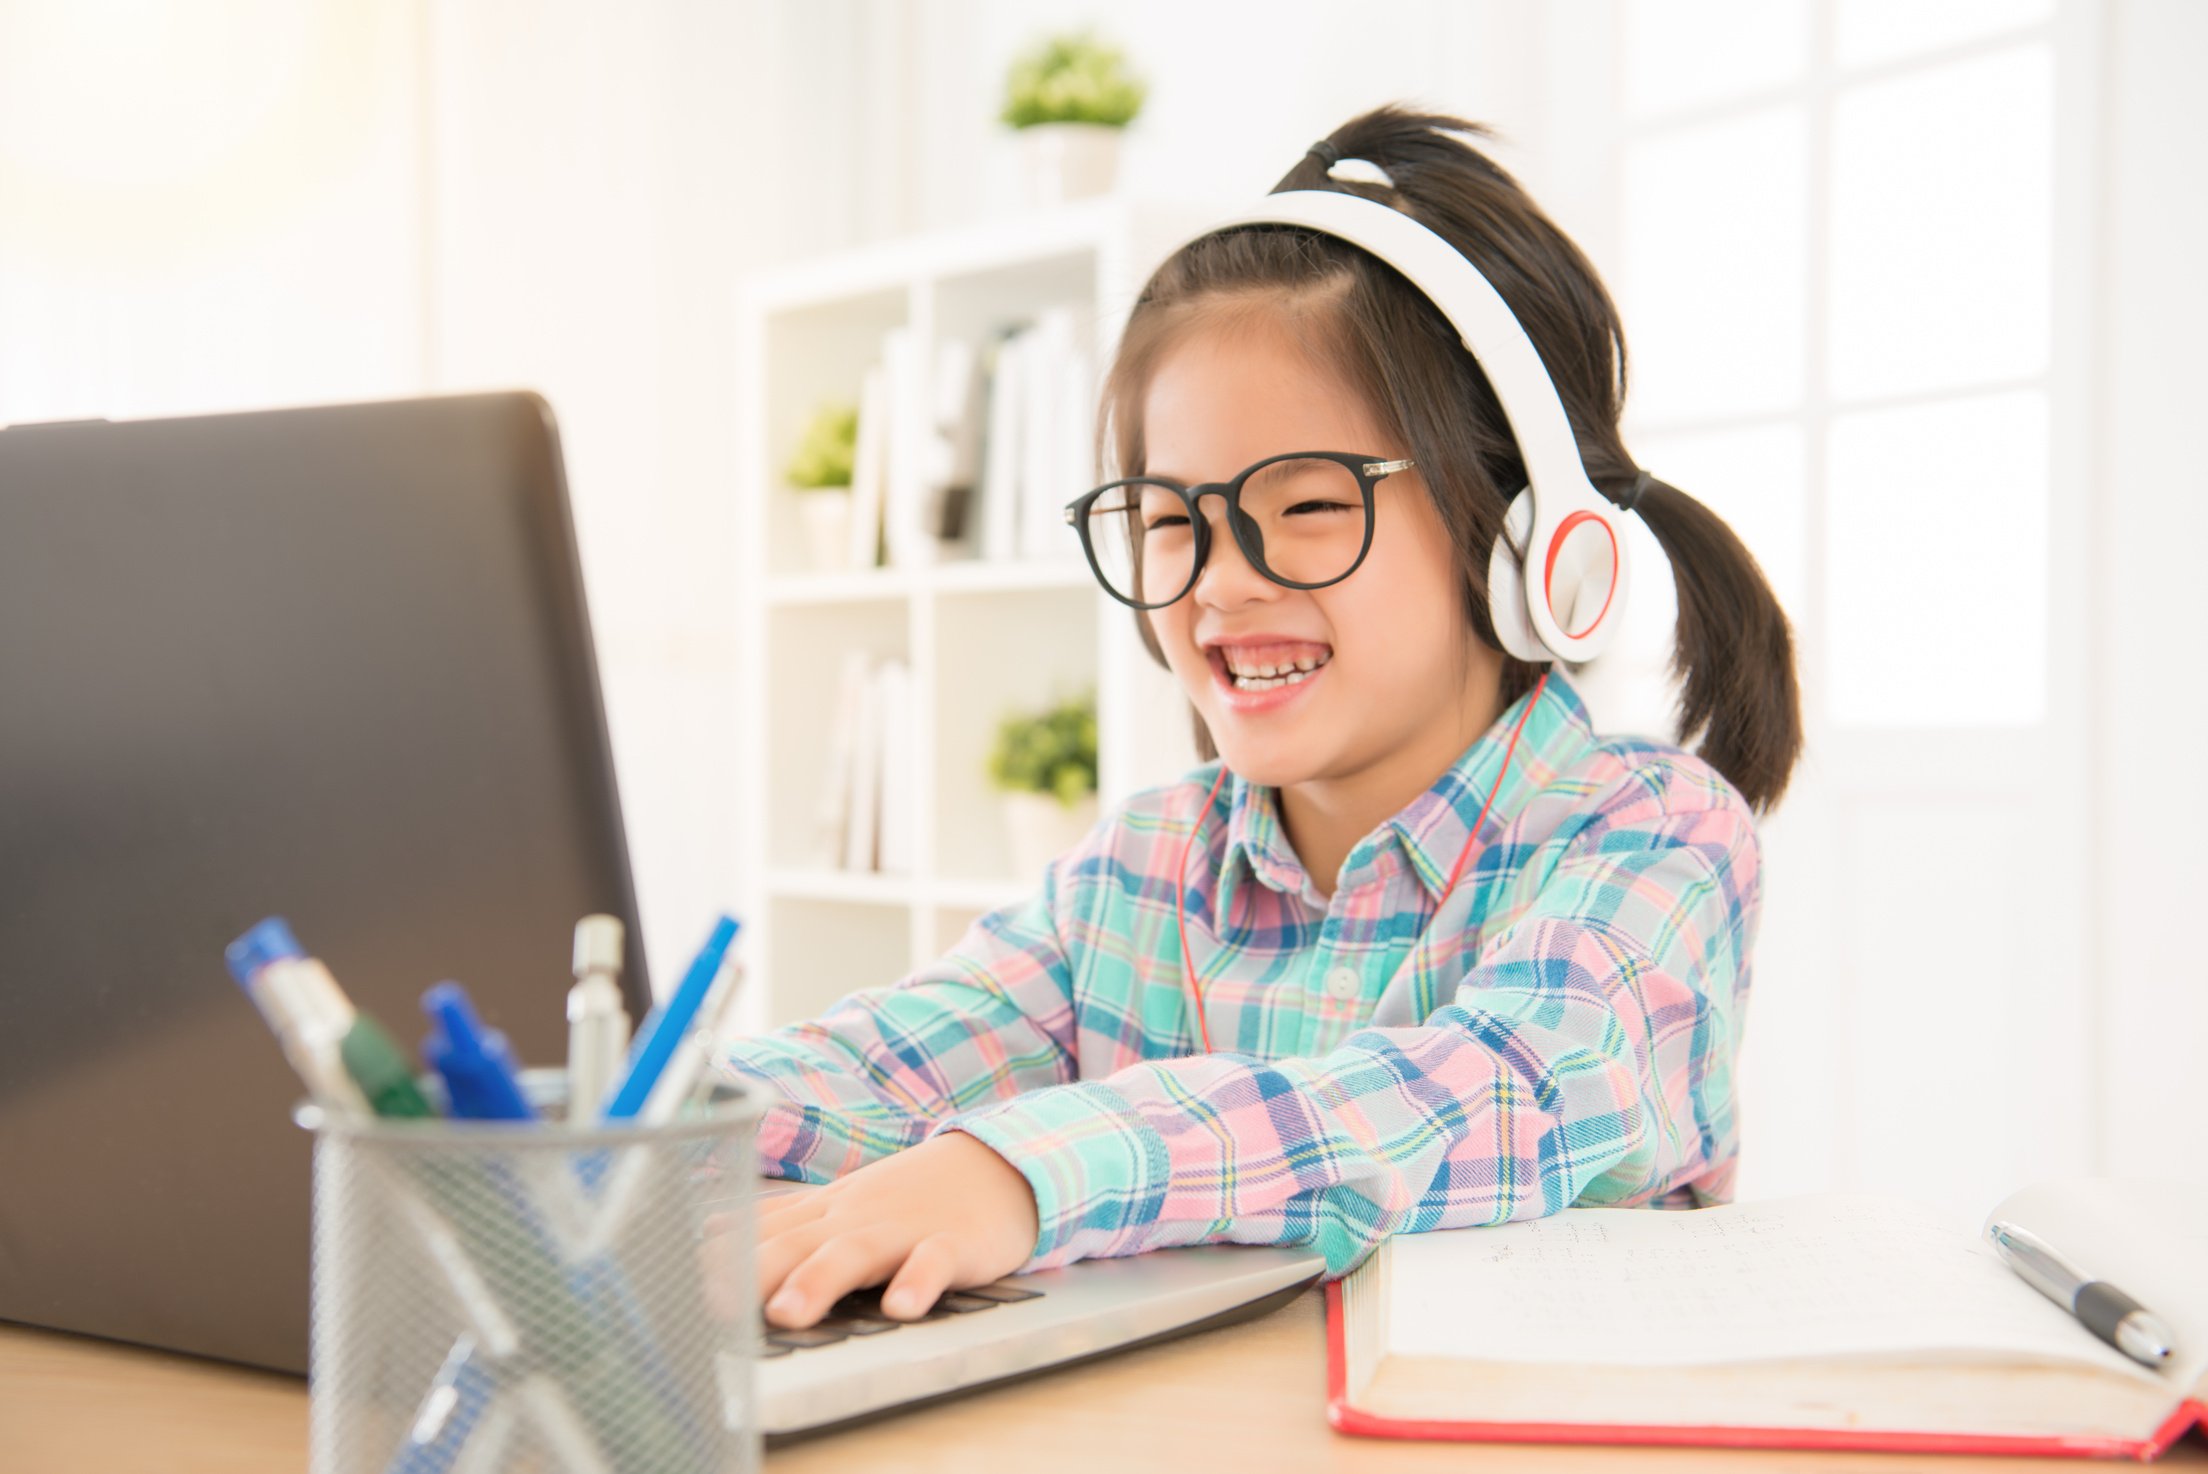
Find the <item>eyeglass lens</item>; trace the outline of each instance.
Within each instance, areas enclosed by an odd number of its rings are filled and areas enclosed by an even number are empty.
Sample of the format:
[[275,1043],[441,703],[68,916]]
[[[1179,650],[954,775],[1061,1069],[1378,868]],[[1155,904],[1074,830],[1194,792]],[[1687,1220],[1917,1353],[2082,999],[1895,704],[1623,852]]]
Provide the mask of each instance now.
[[[1317,459],[1290,459],[1261,466],[1242,484],[1237,530],[1242,547],[1259,571],[1278,581],[1315,585],[1340,578],[1351,569],[1366,541],[1368,510],[1357,475],[1341,463]],[[1171,600],[1190,584],[1196,553],[1196,537],[1185,500],[1167,484],[1137,480],[1112,484],[1089,505],[1086,532],[1101,577],[1116,595],[1142,605]]]

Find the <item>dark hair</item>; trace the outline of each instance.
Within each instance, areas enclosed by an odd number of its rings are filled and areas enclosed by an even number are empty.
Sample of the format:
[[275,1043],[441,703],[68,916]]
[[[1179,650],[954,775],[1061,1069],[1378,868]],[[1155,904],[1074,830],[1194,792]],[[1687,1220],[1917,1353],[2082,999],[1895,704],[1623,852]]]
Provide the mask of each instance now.
[[[1488,613],[1487,556],[1502,528],[1507,493],[1526,484],[1521,460],[1486,375],[1432,301],[1393,269],[1349,241],[1293,225],[1251,225],[1215,232],[1183,246],[1154,271],[1130,312],[1103,385],[1096,451],[1111,476],[1142,475],[1146,457],[1142,408],[1149,379],[1166,352],[1189,326],[1275,320],[1363,400],[1416,461],[1449,535],[1463,579],[1469,627],[1499,649]],[[1402,210],[1456,246],[1486,276],[1524,326],[1560,396],[1590,481],[1614,501],[1629,492],[1640,470],[1617,431],[1626,385],[1626,350],[1617,310],[1588,259],[1508,174],[1459,135],[1493,136],[1488,126],[1387,104],[1354,118],[1325,140],[1341,157],[1376,164],[1394,183],[1336,180],[1319,153],[1307,153],[1272,191],[1324,189],[1370,198]],[[1802,745],[1799,703],[1789,624],[1753,558],[1722,519],[1680,489],[1652,478],[1635,505],[1670,560],[1679,596],[1673,668],[1682,682],[1681,735],[1758,810],[1768,809],[1783,792]],[[1506,704],[1531,687],[1539,668],[1504,654],[1502,685]],[[1166,662],[1145,615],[1136,612],[1138,632],[1154,660]],[[1196,741],[1206,760],[1217,753],[1199,716]]]

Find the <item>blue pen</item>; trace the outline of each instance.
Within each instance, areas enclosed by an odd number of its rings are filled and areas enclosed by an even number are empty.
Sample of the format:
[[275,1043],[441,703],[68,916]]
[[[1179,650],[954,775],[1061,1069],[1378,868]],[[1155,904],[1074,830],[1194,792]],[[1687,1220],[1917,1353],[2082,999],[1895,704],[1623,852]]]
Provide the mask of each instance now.
[[422,1047],[423,1058],[445,1081],[453,1115],[465,1119],[536,1120],[539,1114],[526,1099],[519,1084],[516,1061],[503,1033],[483,1027],[463,986],[448,980],[425,991],[421,1005],[435,1025]]
[[633,1118],[643,1107],[677,1045],[690,1028],[724,962],[739,928],[735,918],[722,914],[665,1007],[652,1010],[641,1027],[624,1077],[607,1103],[603,1115],[607,1121]]
[[455,1342],[403,1443],[386,1466],[386,1474],[444,1474],[454,1466],[501,1384],[480,1354],[472,1338],[464,1335]]

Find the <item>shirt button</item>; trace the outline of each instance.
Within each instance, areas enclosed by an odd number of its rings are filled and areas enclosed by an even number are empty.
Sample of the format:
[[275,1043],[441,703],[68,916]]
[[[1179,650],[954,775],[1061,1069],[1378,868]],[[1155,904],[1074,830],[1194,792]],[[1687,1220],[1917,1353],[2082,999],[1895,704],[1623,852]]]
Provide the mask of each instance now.
[[1333,999],[1345,1001],[1356,998],[1361,990],[1361,979],[1356,971],[1346,966],[1337,966],[1328,971],[1324,980],[1325,990]]

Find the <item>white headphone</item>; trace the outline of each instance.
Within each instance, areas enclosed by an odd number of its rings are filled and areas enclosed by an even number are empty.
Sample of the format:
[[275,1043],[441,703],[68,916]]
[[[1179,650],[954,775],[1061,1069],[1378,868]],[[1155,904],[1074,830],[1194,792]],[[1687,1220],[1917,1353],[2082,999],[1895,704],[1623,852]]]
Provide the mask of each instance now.
[[1526,468],[1529,485],[1512,498],[1489,562],[1491,619],[1504,650],[1524,661],[1585,662],[1601,652],[1622,628],[1629,582],[1625,512],[1595,490],[1585,473],[1565,411],[1529,337],[1493,286],[1467,257],[1437,233],[1390,205],[1328,189],[1277,192],[1208,225],[1187,240],[1246,224],[1293,224],[1339,237],[1375,255],[1420,288],[1449,320],[1494,387]]

